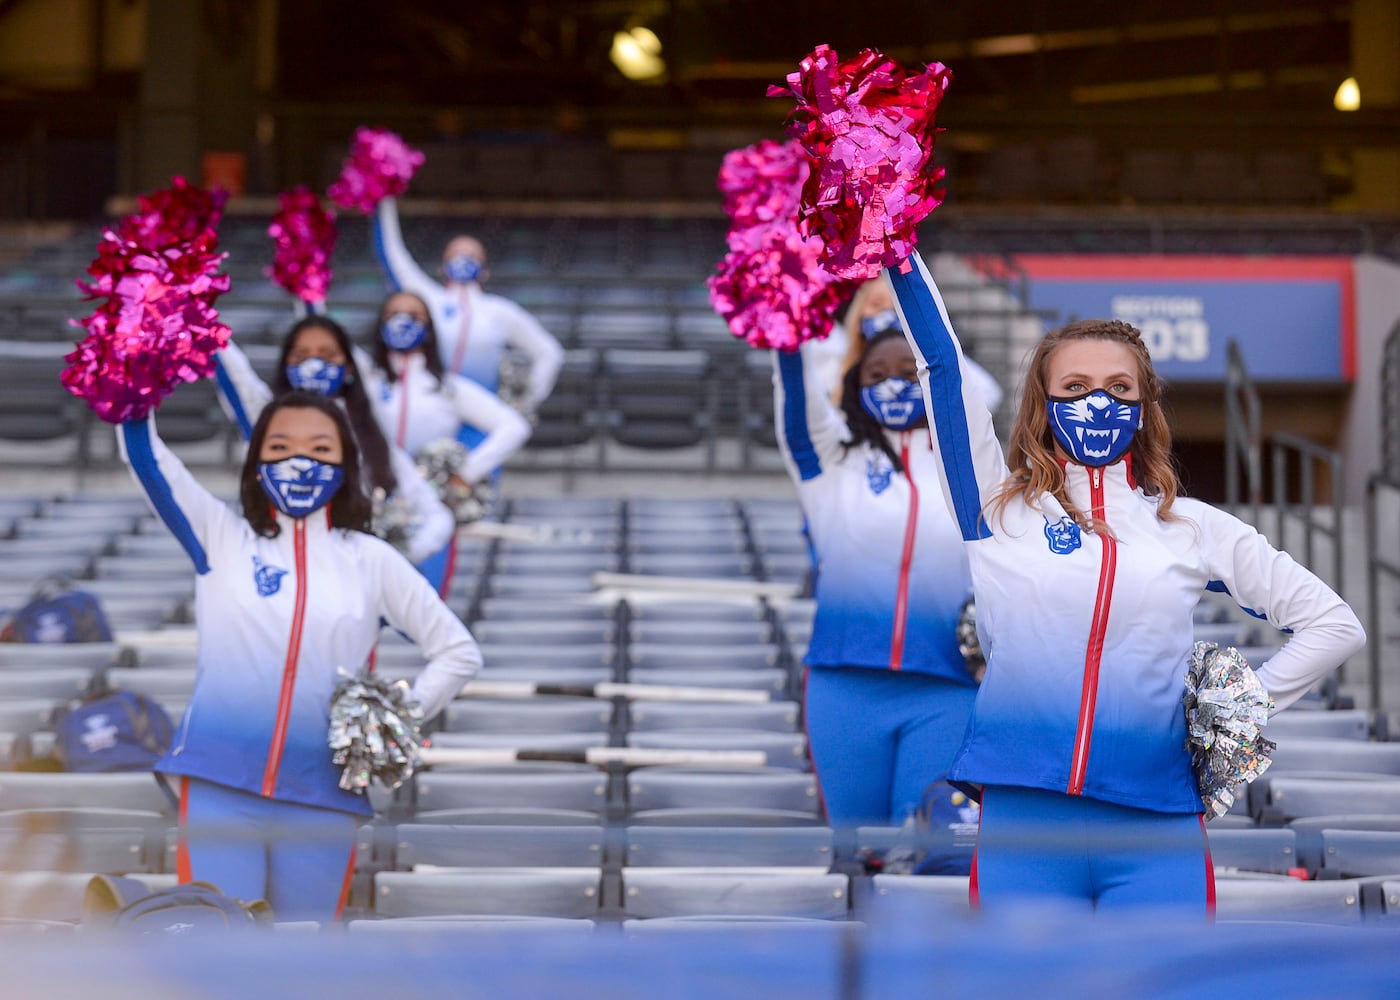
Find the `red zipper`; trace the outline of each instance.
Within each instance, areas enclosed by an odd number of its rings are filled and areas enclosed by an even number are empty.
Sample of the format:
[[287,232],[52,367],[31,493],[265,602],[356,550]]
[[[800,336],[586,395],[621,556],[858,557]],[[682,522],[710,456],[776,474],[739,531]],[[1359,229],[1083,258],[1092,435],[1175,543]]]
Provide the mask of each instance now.
[[271,798],[274,792],[289,723],[305,614],[306,594],[306,557],[305,518],[293,519],[294,549],[296,585],[294,607],[276,718],[261,790],[264,796]]
[[[1086,652],[1079,714],[1067,793],[1073,795],[1082,794],[1087,768],[1096,703],[1099,674],[1116,570],[1116,540],[1105,532],[1101,532],[1102,552],[1100,572],[1092,621]],[[1091,513],[1094,518],[1105,521],[1104,498],[1101,468],[1090,469]]]
[[900,671],[906,632],[909,584],[909,578],[916,538],[919,496],[910,466],[910,432],[901,432],[901,445],[900,458],[910,490],[910,499],[902,548],[895,605],[893,630],[891,640],[890,669]]
[[408,408],[408,394],[409,366],[406,360],[400,375],[400,403],[397,427],[396,443],[400,449],[405,448]]

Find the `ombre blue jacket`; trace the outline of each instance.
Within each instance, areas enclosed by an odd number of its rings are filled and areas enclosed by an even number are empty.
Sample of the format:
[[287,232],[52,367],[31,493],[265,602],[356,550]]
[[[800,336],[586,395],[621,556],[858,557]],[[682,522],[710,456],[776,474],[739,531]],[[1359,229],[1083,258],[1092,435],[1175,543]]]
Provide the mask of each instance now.
[[914,256],[906,273],[886,270],[903,323],[918,356],[943,494],[965,541],[977,600],[977,626],[987,666],[965,740],[950,769],[950,779],[972,785],[1011,785],[1049,789],[1154,811],[1188,813],[1203,809],[1190,763],[1182,701],[1186,668],[1194,640],[1193,611],[1206,589],[1225,589],[1244,607],[1292,636],[1271,658],[1253,667],[1281,710],[1364,645],[1364,631],[1346,603],[1310,571],[1270,545],[1252,526],[1203,502],[1178,497],[1168,521],[1159,517],[1159,502],[1136,485],[1130,457],[1098,470],[1071,463],[1065,467],[1067,494],[1076,507],[1106,522],[1113,534],[1084,530],[1051,493],[984,515],[988,502],[1009,474],[989,415],[967,390],[962,355],[937,288],[923,261]]

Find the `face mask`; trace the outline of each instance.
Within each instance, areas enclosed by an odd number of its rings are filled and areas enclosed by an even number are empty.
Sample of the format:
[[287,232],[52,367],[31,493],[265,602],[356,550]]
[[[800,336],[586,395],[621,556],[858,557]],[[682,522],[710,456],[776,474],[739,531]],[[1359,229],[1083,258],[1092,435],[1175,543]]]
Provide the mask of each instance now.
[[297,364],[287,366],[286,372],[289,383],[295,389],[311,391],[324,396],[335,396],[345,384],[347,372],[344,365],[332,363],[320,358],[308,358]]
[[879,383],[861,388],[860,401],[865,410],[885,428],[896,431],[905,430],[920,423],[927,413],[920,383],[897,378],[889,378]]
[[427,334],[426,324],[410,314],[400,312],[390,315],[381,325],[381,335],[385,344],[391,349],[397,351],[409,351],[421,345]]
[[295,518],[306,517],[328,504],[342,484],[344,473],[341,465],[323,462],[306,456],[293,456],[274,462],[263,462],[258,465],[259,480],[264,491],[277,509],[286,515]]
[[1074,397],[1048,397],[1047,410],[1052,431],[1059,444],[1076,462],[1089,467],[1099,467],[1113,463],[1127,451],[1137,430],[1141,425],[1141,402],[1120,400],[1100,388]]
[[483,268],[481,262],[469,256],[459,255],[447,259],[444,263],[444,273],[449,280],[456,283],[464,284],[478,280]]
[[869,339],[886,330],[900,328],[897,312],[893,309],[887,309],[870,316],[860,319],[860,330],[865,338]]

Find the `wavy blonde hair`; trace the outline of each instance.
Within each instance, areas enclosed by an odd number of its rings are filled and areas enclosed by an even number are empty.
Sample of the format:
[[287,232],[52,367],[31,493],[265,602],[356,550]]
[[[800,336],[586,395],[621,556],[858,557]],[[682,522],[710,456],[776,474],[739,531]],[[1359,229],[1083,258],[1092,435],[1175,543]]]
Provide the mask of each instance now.
[[1035,507],[1036,498],[1048,492],[1058,500],[1069,515],[1085,529],[1107,532],[1107,526],[1072,504],[1066,490],[1064,469],[1058,457],[1046,407],[1048,371],[1051,358],[1060,347],[1070,341],[1099,340],[1124,344],[1136,358],[1139,377],[1142,426],[1134,435],[1129,454],[1133,476],[1146,495],[1159,498],[1157,517],[1164,522],[1177,519],[1171,508],[1180,491],[1180,482],[1172,452],[1171,431],[1162,406],[1163,386],[1139,331],[1125,321],[1094,319],[1073,322],[1049,332],[1032,353],[1023,383],[1022,398],[1008,441],[1007,463],[1011,473],[987,504],[988,519],[1000,515],[1011,502],[1019,501]]

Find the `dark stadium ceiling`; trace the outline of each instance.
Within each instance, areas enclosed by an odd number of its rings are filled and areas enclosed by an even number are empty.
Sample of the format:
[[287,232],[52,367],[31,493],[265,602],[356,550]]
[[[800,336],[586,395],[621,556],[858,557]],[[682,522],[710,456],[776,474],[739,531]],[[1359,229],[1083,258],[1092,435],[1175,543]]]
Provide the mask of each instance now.
[[[763,96],[817,44],[826,42],[845,56],[871,45],[909,65],[938,59],[956,74],[944,113],[946,125],[964,127],[963,141],[975,142],[978,129],[990,135],[1060,128],[1128,129],[1132,142],[1165,130],[1293,129],[1297,126],[1355,128],[1332,112],[1332,95],[1351,70],[1351,6],[1346,3],[1307,3],[1282,0],[1140,0],[1136,2],[832,2],[825,0],[532,0],[464,4],[459,0],[301,0],[280,5],[279,90],[286,100],[416,102],[473,109],[569,110],[585,122],[777,128],[787,105]],[[634,27],[648,28],[660,40],[666,75],[650,83],[629,82],[608,59],[614,33]]]

